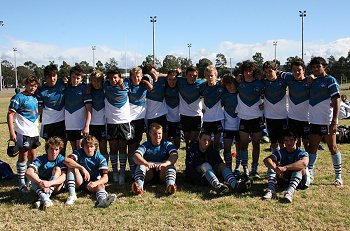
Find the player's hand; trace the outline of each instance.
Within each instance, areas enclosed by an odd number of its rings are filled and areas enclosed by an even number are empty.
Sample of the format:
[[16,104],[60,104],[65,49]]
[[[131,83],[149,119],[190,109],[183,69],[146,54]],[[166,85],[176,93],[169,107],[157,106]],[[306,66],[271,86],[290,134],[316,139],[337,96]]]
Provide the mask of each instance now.
[[337,130],[337,124],[334,122],[332,122],[329,127],[329,133],[332,134],[336,134]]
[[98,184],[96,182],[92,181],[87,184],[87,188],[90,192],[91,191],[95,188],[96,188]]
[[117,84],[120,89],[123,90],[125,89],[125,85],[123,81],[124,80],[120,80]]
[[40,181],[39,185],[42,189],[49,188],[51,186],[51,182],[49,181],[44,180]]
[[82,129],[82,134],[85,138],[88,134],[89,136],[89,126],[85,126],[83,130]]
[[84,176],[84,180],[86,181],[90,181],[90,174],[83,166],[82,168],[82,172]]
[[282,166],[277,166],[275,170],[277,175],[280,177],[283,177],[284,172],[286,171],[286,167]]
[[17,142],[17,138],[16,133],[12,132],[14,133],[10,133],[10,140],[14,142]]

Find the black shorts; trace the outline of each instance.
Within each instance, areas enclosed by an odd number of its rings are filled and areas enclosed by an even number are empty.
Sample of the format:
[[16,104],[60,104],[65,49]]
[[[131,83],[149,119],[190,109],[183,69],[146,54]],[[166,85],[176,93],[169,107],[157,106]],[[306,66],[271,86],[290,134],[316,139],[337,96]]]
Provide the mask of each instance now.
[[121,124],[107,124],[107,140],[122,140],[127,141],[131,140],[134,136],[135,133],[134,130],[133,126],[129,123],[123,123]]
[[[292,171],[288,171],[284,173],[283,178],[277,178],[277,185],[282,188],[290,186],[289,185],[289,181],[290,183],[291,176],[293,172]],[[306,186],[307,176],[305,175],[303,175],[301,180],[297,187],[297,189],[303,189],[307,188]]]
[[180,119],[181,127],[180,127],[183,132],[189,132],[193,131],[200,132],[202,123],[202,119],[201,116],[190,116],[180,115]]
[[240,125],[239,127],[240,131],[248,133],[257,133],[262,131],[265,127],[264,121],[262,117],[259,117],[259,118],[247,120],[243,119],[240,119]]
[[223,128],[222,123],[221,121],[215,121],[213,122],[203,122],[202,129],[204,131],[206,131],[210,133],[217,134],[223,132]]
[[287,119],[270,119],[266,118],[266,125],[268,132],[269,137],[272,144],[279,142],[279,143],[283,143],[283,133],[287,128],[288,126]]
[[310,126],[308,122],[306,121],[302,121],[291,119],[289,117],[288,122],[288,129],[289,129],[294,133],[298,136],[296,137],[301,137],[305,139],[307,139],[310,132]]
[[[151,119],[148,119],[147,122],[147,126],[149,129],[149,127],[152,123],[156,123],[160,124],[163,128],[163,133],[167,133],[167,124],[166,115],[162,115],[162,116]],[[148,129],[146,130],[148,131]]]
[[227,139],[233,140],[233,139],[237,142],[241,141],[240,140],[239,131],[234,131],[224,130],[223,134],[223,138],[224,140]]
[[329,133],[329,125],[322,125],[314,124],[310,124],[310,134],[317,134],[321,136],[328,135]]
[[65,139],[65,120],[58,122],[55,123],[42,125],[42,138],[46,140],[54,136],[56,136],[62,139]]
[[65,135],[66,133],[66,140],[70,141],[74,141],[79,140],[83,138],[83,135],[81,130],[66,130]]
[[129,140],[129,144],[138,143],[140,143],[142,141],[144,132],[146,131],[145,125],[145,121],[143,118],[141,119],[131,121],[131,125],[133,126],[135,134],[134,135],[133,139]]
[[106,132],[106,125],[90,125],[89,128],[89,135],[91,135],[95,137],[98,141],[106,140],[107,137]]
[[180,137],[181,133],[180,128],[180,122],[170,122],[168,121],[167,123],[168,137]]
[[17,146],[26,150],[35,149],[41,145],[40,141],[39,136],[31,137],[24,135],[20,134],[16,134],[17,136]]

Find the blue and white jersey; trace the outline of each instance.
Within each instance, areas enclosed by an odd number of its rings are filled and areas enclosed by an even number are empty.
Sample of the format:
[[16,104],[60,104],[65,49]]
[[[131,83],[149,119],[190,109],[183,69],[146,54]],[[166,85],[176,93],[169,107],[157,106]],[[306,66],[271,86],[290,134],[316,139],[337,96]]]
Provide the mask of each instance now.
[[86,169],[90,174],[90,181],[99,179],[102,177],[100,173],[104,170],[108,170],[107,162],[105,158],[99,151],[95,151],[95,153],[92,157],[88,157],[85,152],[83,148],[77,150],[72,154],[69,156],[75,161]]
[[203,95],[204,101],[203,107],[204,106],[203,122],[209,122],[220,121],[224,119],[224,115],[222,109],[221,100],[221,96],[224,90],[220,83],[218,81],[215,86],[210,86],[206,83],[208,82],[203,82],[200,86],[200,93],[202,97]]
[[197,80],[192,84],[188,84],[186,78],[181,77],[177,77],[177,86],[180,94],[179,97],[180,98],[179,109],[181,115],[190,116],[201,116],[203,115],[202,110],[202,103],[201,103],[199,87],[203,80]]
[[136,120],[145,118],[146,114],[146,101],[147,89],[144,84],[140,83],[139,85],[134,85],[130,79],[129,79],[124,80],[129,82],[129,96],[130,110],[131,120]]
[[263,117],[263,111],[260,110],[259,105],[262,103],[261,98],[264,92],[264,85],[262,81],[260,80],[256,80],[252,82],[243,82],[238,84],[237,88],[239,93],[238,96],[238,103],[236,111],[238,115],[239,118],[242,119],[248,120],[255,119],[261,117]]
[[180,121],[179,104],[179,94],[178,89],[177,87],[171,88],[166,84],[165,93],[165,101],[168,109],[168,113],[166,115],[167,121],[172,122],[178,122]]
[[288,87],[288,118],[289,118],[300,121],[309,121],[309,95],[310,85],[308,84],[306,79],[300,80],[295,80],[293,74],[288,72],[283,72],[282,71],[281,76],[285,81]]
[[140,145],[135,152],[135,153],[139,153],[146,161],[151,162],[162,162],[166,161],[169,157],[171,153],[175,152],[176,153],[178,152],[176,147],[171,142],[162,140],[160,146],[155,146],[149,141],[147,141]]
[[64,120],[65,119],[64,114],[64,107],[65,101],[64,97],[66,86],[67,85],[63,83],[62,79],[58,79],[55,85],[51,87],[44,85],[39,88],[38,91],[37,95],[39,106],[43,108],[42,115],[42,125],[50,124],[59,122]]
[[107,124],[118,124],[127,123],[131,122],[130,111],[129,97],[128,96],[129,88],[128,81],[124,81],[124,89],[122,89],[117,86],[111,86],[109,81],[107,79],[104,83],[105,101],[105,114],[107,122]]
[[163,115],[167,114],[168,110],[165,101],[165,86],[166,78],[162,77],[159,77],[157,81],[153,83],[153,87],[152,91],[148,91],[147,93],[146,108],[146,117],[147,119],[151,119],[159,117]]
[[52,176],[52,172],[55,167],[58,167],[62,169],[60,170],[66,170],[67,168],[63,162],[65,158],[63,155],[59,154],[54,161],[50,161],[48,160],[48,156],[49,155],[45,154],[38,157],[31,163],[29,167],[32,167],[37,173],[41,180],[50,180],[51,176]]
[[290,153],[285,149],[287,148],[283,148],[279,150],[274,151],[271,156],[274,156],[277,162],[280,163],[281,166],[285,166],[293,163],[306,157],[308,158],[308,153],[301,148],[299,147],[297,147],[297,148],[294,152]]
[[87,85],[83,83],[75,87],[68,85],[65,92],[65,124],[66,130],[81,130],[83,129],[85,125],[86,117],[87,112],[86,111],[85,104],[90,103],[92,103],[91,94],[87,92]]
[[105,100],[103,88],[99,89],[94,89],[93,86],[91,91],[92,103],[92,112],[90,125],[104,125],[106,124],[105,111],[105,105],[104,98]]
[[265,79],[264,82],[265,86],[264,103],[264,113],[266,118],[271,119],[286,119],[287,117],[286,95],[286,84],[282,78],[277,78],[276,80],[272,81]]
[[240,121],[238,115],[237,117],[236,109],[238,102],[238,98],[237,100],[238,93],[230,93],[226,90],[225,89],[221,97],[221,102],[224,109],[224,130],[233,131],[238,131],[239,129],[239,123]]
[[339,86],[335,78],[329,75],[325,76],[326,77],[318,78],[314,79],[311,85],[310,89],[309,110],[309,122],[313,124],[325,125],[329,125],[332,119],[333,115],[333,107],[330,106],[331,102],[331,98],[340,94]]
[[38,122],[39,113],[38,112],[38,102],[37,98],[33,95],[26,95],[22,93],[18,93],[12,97],[9,106],[9,110],[15,112],[14,119],[14,130],[19,134],[25,135],[31,137],[39,136],[38,127],[39,123]]

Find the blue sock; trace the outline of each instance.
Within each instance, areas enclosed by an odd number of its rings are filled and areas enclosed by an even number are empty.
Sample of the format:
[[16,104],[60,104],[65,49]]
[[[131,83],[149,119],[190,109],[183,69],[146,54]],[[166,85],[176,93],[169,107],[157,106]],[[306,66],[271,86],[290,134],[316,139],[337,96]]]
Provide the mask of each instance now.
[[116,154],[110,154],[110,158],[112,169],[114,174],[117,174],[118,172],[118,155]]
[[311,182],[314,178],[314,176],[313,169],[316,163],[318,155],[317,154],[309,153],[309,160],[308,167],[310,174]]
[[108,194],[104,189],[99,189],[101,190],[96,191],[96,199],[99,203],[100,202],[107,198]]
[[272,193],[276,193],[276,182],[277,184],[276,173],[270,168],[269,167],[267,172],[268,184],[268,189],[272,191]]
[[248,175],[249,174],[248,167],[248,150],[241,150],[240,155],[241,159],[241,163],[243,167],[244,173],[244,174]]
[[224,168],[222,172],[222,176],[226,182],[230,185],[233,190],[236,186],[237,181],[232,172],[229,168],[225,167],[227,168]]
[[166,186],[173,185],[175,185],[176,179],[176,170],[174,166],[168,166],[166,169]]
[[300,171],[295,171],[297,172],[293,172],[290,180],[289,185],[287,189],[287,191],[293,194],[299,184],[302,179],[302,172]]
[[258,168],[258,165],[260,164],[256,163],[252,163],[252,172],[257,172]]
[[125,175],[126,166],[127,158],[127,154],[123,153],[124,154],[119,154],[120,169],[120,173],[121,175]]
[[26,162],[20,163],[22,162],[17,162],[16,167],[17,167],[17,171],[19,187],[20,189],[21,187],[26,185],[25,178],[25,174],[27,167]]
[[240,152],[241,154],[240,150],[237,150],[236,153],[236,164],[234,170],[235,172],[239,172],[240,171],[241,161],[241,156]]
[[226,152],[228,153],[224,153],[224,160],[226,164],[226,166],[230,169],[232,169],[232,153],[230,152]]
[[107,153],[103,153],[102,154],[105,158],[108,165],[109,159],[109,154]]
[[342,178],[341,173],[342,171],[341,164],[342,166],[341,153],[339,152],[333,155],[332,156],[332,160],[335,173],[335,178],[336,180],[340,180],[341,182]]
[[128,160],[129,164],[130,172],[132,179],[134,179],[136,166],[133,159],[133,155],[128,155]]
[[140,186],[143,188],[146,174],[146,167],[142,165],[137,165],[135,172],[135,182]]
[[210,184],[211,185],[215,188],[219,188],[220,187],[220,183],[218,179],[214,173],[212,169],[207,170],[204,174],[204,175]]
[[69,195],[76,194],[75,187],[76,186],[75,183],[75,176],[73,172],[69,171],[67,175],[67,179],[68,189]]

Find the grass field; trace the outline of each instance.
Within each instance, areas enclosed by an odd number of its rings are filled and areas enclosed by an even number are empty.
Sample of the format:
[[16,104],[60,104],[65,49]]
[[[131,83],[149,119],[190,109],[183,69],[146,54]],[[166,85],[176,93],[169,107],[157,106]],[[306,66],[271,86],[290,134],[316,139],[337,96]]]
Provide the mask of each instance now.
[[[266,179],[257,180],[249,192],[239,195],[229,194],[221,197],[212,192],[209,187],[193,186],[184,182],[184,161],[185,153],[182,147],[179,152],[180,157],[177,163],[178,174],[177,183],[179,191],[173,196],[164,196],[164,185],[146,185],[144,194],[140,197],[133,196],[130,192],[130,183],[122,186],[109,183],[106,190],[117,194],[118,198],[115,204],[105,209],[98,209],[94,207],[94,198],[87,194],[78,194],[78,201],[72,206],[68,207],[64,205],[67,193],[61,194],[53,198],[54,206],[46,211],[31,209],[31,203],[34,198],[34,192],[24,196],[18,192],[16,178],[0,182],[0,230],[153,230],[349,230],[350,222],[349,209],[350,205],[349,174],[350,144],[342,144],[338,145],[343,155],[343,178],[345,185],[343,189],[338,189],[333,186],[334,174],[329,151],[320,151],[315,171],[315,179],[313,185],[307,190],[295,192],[293,204],[283,204],[279,200],[267,201],[260,200],[265,188]],[[13,94],[13,90],[0,92],[0,159],[9,163],[15,172],[16,158],[9,158],[6,154],[7,141],[9,137],[6,120],[9,99]],[[267,150],[268,145],[263,143],[259,171],[261,176],[265,175],[266,169],[262,163],[262,159],[269,154]],[[43,154],[43,144],[38,150],[38,155]],[[350,125],[349,120],[345,120],[340,123]],[[344,90],[341,94],[349,94],[348,90]],[[282,198],[282,193],[277,194]]]

